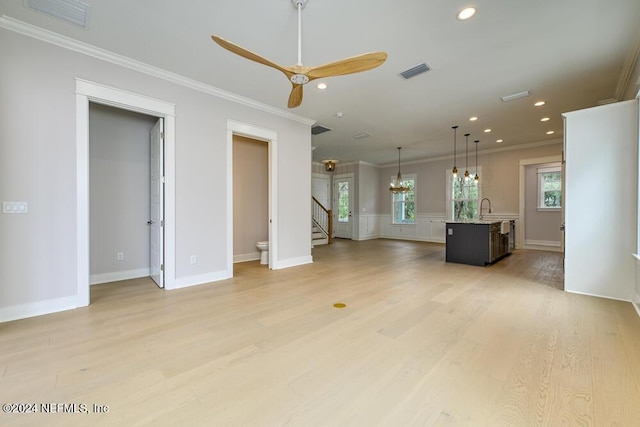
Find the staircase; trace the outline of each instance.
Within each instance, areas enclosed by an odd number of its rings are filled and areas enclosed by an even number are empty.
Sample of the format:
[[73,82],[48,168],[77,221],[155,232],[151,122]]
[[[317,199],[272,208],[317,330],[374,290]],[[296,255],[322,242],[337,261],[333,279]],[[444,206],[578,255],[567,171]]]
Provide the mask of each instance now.
[[312,225],[312,247],[314,247],[318,245],[322,245],[330,243],[329,242],[328,236],[314,223]]
[[332,236],[333,232],[332,227],[332,211],[326,208],[314,197],[312,197],[312,247],[317,245],[330,244],[332,243]]

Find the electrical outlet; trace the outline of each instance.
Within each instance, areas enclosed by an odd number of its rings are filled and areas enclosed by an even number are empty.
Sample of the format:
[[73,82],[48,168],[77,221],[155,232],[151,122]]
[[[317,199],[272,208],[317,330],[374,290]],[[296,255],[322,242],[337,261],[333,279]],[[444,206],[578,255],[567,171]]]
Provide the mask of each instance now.
[[124,259],[124,252],[117,252],[116,255],[116,259],[119,261],[123,261]]
[[195,255],[191,255],[190,258],[190,264],[197,264],[197,256]]

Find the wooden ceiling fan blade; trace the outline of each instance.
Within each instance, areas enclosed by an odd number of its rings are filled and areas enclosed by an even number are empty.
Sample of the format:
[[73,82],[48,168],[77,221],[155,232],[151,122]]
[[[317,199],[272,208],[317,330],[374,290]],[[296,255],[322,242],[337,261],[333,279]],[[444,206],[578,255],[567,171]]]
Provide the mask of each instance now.
[[373,52],[348,58],[319,66],[313,67],[308,71],[307,75],[311,80],[320,78],[344,75],[367,71],[382,65],[387,59],[387,52]]
[[281,66],[261,56],[216,35],[211,35],[212,40],[225,49],[233,53],[258,63],[272,67],[282,72],[290,78],[293,72],[290,68]]
[[297,107],[302,104],[303,94],[303,85],[299,84],[293,84],[293,86],[288,102],[288,108],[293,108]]

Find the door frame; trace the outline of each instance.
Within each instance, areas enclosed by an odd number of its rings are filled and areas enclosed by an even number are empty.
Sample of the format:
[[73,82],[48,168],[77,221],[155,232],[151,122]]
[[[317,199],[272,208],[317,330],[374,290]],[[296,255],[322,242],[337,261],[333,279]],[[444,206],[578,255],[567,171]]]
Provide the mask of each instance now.
[[354,193],[355,181],[354,173],[346,173],[332,176],[331,191],[332,191],[331,198],[332,205],[331,208],[333,211],[334,216],[333,225],[333,232],[335,238],[335,231],[338,225],[338,202],[336,198],[339,197],[339,193],[336,187],[337,181],[344,179],[350,179],[349,194],[350,213],[349,218],[349,239],[353,240],[354,232],[354,217],[353,212],[355,209]]
[[132,111],[164,119],[165,132],[164,149],[165,181],[164,216],[165,221],[164,242],[165,289],[173,289],[175,285],[175,145],[175,104],[163,101],[82,79],[76,78],[76,223],[77,249],[76,253],[77,271],[77,307],[86,306],[90,304],[89,243],[89,102],[101,104],[124,110]]
[[227,216],[227,269],[229,277],[233,277],[233,234],[234,230],[233,217],[233,136],[236,135],[266,142],[268,146],[268,205],[269,225],[268,230],[269,252],[269,269],[278,269],[277,218],[277,145],[278,136],[276,131],[228,119],[227,124],[227,167],[228,175],[226,192]]

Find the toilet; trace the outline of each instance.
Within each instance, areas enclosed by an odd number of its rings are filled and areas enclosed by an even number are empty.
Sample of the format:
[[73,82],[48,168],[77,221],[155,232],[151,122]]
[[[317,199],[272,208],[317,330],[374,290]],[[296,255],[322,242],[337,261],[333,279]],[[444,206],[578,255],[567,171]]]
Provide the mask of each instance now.
[[269,264],[269,242],[267,241],[258,241],[256,245],[257,249],[261,252],[260,255],[260,264]]

